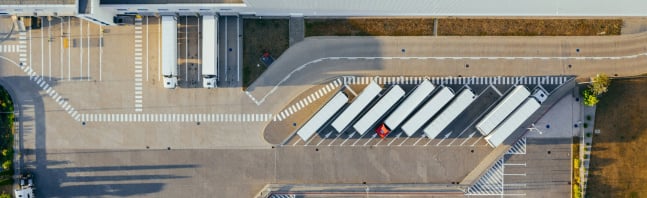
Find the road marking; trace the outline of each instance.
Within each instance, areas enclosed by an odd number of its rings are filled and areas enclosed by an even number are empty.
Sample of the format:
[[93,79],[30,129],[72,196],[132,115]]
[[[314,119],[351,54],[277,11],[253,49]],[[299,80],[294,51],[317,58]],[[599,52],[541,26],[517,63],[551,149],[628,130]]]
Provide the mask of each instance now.
[[240,57],[241,59],[240,52],[240,42],[241,44],[240,37],[240,18],[238,17],[236,17],[237,25],[237,33],[236,37],[237,45],[237,54],[238,52],[237,59],[237,81],[240,81]]
[[80,19],[78,19],[79,23],[79,61],[80,75],[78,80],[82,80],[83,76],[83,28],[83,21]]
[[459,145],[462,146],[477,133],[475,132],[471,133],[464,141],[461,141],[463,142]]
[[188,82],[188,44],[189,46],[188,37],[188,18],[189,17],[185,16],[185,22],[184,27],[185,25],[185,30],[184,35],[185,33],[185,67],[185,74],[184,76],[185,82]]
[[90,81],[91,75],[90,73],[91,69],[91,55],[90,48],[91,50],[90,41],[90,23],[91,22],[87,21],[86,34],[87,32],[87,80]]
[[[43,29],[40,29],[39,31],[41,35],[40,34],[41,48],[41,68],[40,72],[41,74],[45,74],[44,67],[44,58],[45,60],[44,53],[44,33]],[[45,17],[40,17],[38,18],[42,19]]]
[[294,144],[292,144],[292,146],[296,146],[297,144],[298,143],[302,140],[300,138],[296,138],[296,142],[295,140]]
[[503,165],[508,166],[524,166],[524,167],[528,165],[525,163],[506,163]]
[[161,81],[161,75],[162,77],[161,70],[161,50],[161,21],[158,20],[158,35],[157,33],[158,41],[157,47],[158,49],[158,54],[157,58],[158,66],[158,81]]
[[[435,145],[438,146],[446,139],[454,132],[450,132],[446,134],[443,138],[444,139],[442,139]],[[451,144],[452,143],[448,144],[451,145]]]
[[330,136],[333,132],[334,131],[330,131],[330,132],[323,136],[325,137],[321,139],[316,146],[319,146],[323,141],[329,137],[330,137]]
[[418,139],[415,143],[414,141],[414,144],[411,146],[414,146],[418,144],[421,140],[425,139],[426,136],[424,134],[419,138]]
[[479,137],[472,145],[469,146],[474,147],[476,144],[477,143],[484,137],[483,136]]
[[[71,81],[71,47],[68,46],[68,81]],[[68,44],[69,42],[73,40],[71,40],[71,17],[68,17],[68,23],[67,40]]]
[[502,175],[507,176],[526,176],[526,173],[512,174],[514,173],[505,173]]
[[[367,146],[369,142],[370,143],[376,136],[377,138],[377,134],[375,132],[368,141],[363,144],[363,146]],[[355,145],[354,143],[353,146]],[[378,143],[379,145],[379,142]]]
[[341,146],[343,146],[346,141],[347,141],[354,136],[355,133],[354,132],[350,134],[340,145]]
[[464,129],[461,133],[458,134],[460,135],[458,135],[454,138],[453,139],[447,146],[451,146],[465,131]]
[[[143,82],[142,60],[142,53],[137,53],[142,51],[142,44],[135,44],[134,52],[135,50],[134,72],[135,92],[134,97],[135,101],[134,102],[134,107],[135,112],[143,112],[143,85],[142,80]],[[135,18],[135,29],[139,28],[140,30],[142,27],[142,18]],[[138,42],[142,42],[141,31],[135,31],[135,39],[136,43]]]
[[334,139],[327,145],[330,146],[341,136],[341,133],[335,133],[336,135]]
[[407,140],[411,137],[409,136],[408,136],[404,139],[406,140],[404,140],[397,146],[401,146],[407,141],[409,141]]
[[359,135],[361,136],[351,145],[354,146],[360,139],[361,141],[362,137],[365,137],[363,136],[369,133],[364,133],[363,135]]
[[401,136],[402,132],[401,132],[399,133],[398,133],[394,139],[387,144],[387,146],[389,146],[396,140]]

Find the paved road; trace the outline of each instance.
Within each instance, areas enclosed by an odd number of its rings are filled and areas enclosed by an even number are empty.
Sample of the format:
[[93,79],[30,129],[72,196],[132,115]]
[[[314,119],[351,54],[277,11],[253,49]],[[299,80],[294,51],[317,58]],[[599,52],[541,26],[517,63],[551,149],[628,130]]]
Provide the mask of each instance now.
[[[576,75],[584,77],[600,72],[621,76],[647,73],[647,67],[643,67],[647,60],[646,51],[647,33],[610,37],[353,37],[349,38],[339,37],[322,37],[308,38],[288,49],[249,89],[250,94],[260,102],[272,101],[272,107],[264,107],[273,113],[283,106],[284,99],[294,97],[312,85],[340,75],[414,75],[447,76],[546,75]],[[350,58],[336,59],[330,57],[371,57],[354,59]],[[374,57],[394,57],[386,59]]]

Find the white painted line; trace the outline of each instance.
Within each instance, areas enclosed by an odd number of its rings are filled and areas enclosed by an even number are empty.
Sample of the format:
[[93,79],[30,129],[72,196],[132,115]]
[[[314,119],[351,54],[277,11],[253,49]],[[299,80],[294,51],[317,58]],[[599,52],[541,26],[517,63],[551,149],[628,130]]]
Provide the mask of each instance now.
[[421,140],[425,139],[426,136],[424,134],[419,138],[418,139],[415,143],[414,141],[414,144],[411,146],[414,146],[418,144]]
[[466,142],[476,134],[476,132],[471,133],[466,139],[465,137],[465,140],[458,146],[463,146]]
[[402,132],[401,132],[397,134],[395,138],[393,138],[393,140],[388,143],[387,146],[389,146],[402,135]]
[[[367,146],[369,142],[370,143],[377,135],[377,133],[373,133],[372,137],[366,142],[362,145],[364,146]],[[357,140],[356,142],[351,146],[355,146],[355,143],[357,143]],[[358,139],[358,140],[359,141],[361,138]],[[379,142],[378,143],[379,145]]]
[[354,132],[350,134],[340,145],[341,146],[343,146],[346,141],[347,141],[354,136],[355,133]]

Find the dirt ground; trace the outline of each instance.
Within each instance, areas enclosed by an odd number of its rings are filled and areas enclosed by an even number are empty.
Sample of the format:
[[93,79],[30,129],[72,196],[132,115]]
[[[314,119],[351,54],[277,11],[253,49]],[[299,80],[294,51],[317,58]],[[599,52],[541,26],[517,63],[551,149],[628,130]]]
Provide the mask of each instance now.
[[[583,36],[606,35],[620,35],[623,24],[623,19],[504,19],[498,18],[494,19],[482,18],[438,18],[437,34],[440,36]],[[434,18],[349,18],[345,19],[305,19],[306,32],[306,36],[430,36],[434,35]]]
[[276,60],[289,46],[289,19],[243,19],[243,26],[243,88],[246,89],[259,76],[267,69],[267,66],[262,63],[260,59],[264,52],[269,52],[272,57]]
[[596,114],[595,127],[601,130],[601,134],[594,135],[590,169],[587,190],[587,197],[647,197],[647,160],[645,152],[647,148],[647,78],[634,79],[612,80],[609,92],[604,95],[598,105]]

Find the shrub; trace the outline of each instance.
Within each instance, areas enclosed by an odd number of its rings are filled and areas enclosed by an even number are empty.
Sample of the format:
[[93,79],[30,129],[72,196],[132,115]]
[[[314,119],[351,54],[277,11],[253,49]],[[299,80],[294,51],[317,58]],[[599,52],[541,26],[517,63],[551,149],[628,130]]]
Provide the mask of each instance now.
[[2,151],[2,155],[5,157],[8,155],[9,151],[8,149],[3,149]]
[[590,89],[586,89],[582,91],[583,101],[584,104],[588,106],[595,106],[599,101],[599,100],[595,94],[594,95]]
[[587,121],[591,121],[592,118],[591,115],[587,115],[586,118]]
[[583,123],[583,128],[588,128],[588,123]]
[[0,198],[12,198],[10,194],[6,193],[2,193],[1,195],[0,193]]
[[3,170],[8,170],[10,169],[12,165],[12,161],[10,160],[6,160],[2,165]]
[[586,137],[591,137],[591,133],[586,133]]
[[601,73],[603,74],[598,74],[594,77],[591,78],[591,84],[589,85],[589,89],[590,89],[592,94],[597,95],[595,96],[600,95],[608,91],[608,89],[607,89],[610,83],[610,80],[607,74]]

